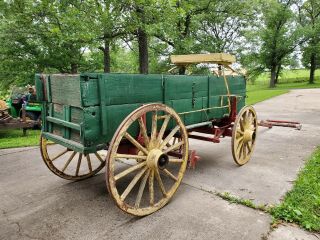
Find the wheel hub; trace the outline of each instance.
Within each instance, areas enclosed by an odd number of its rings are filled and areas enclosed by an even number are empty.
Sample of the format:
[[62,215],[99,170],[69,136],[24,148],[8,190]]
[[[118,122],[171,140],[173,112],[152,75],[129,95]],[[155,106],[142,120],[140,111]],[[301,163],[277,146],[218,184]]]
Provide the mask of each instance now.
[[169,161],[169,159],[168,155],[164,154],[160,149],[154,149],[150,151],[147,157],[147,166],[152,169],[160,168],[161,169],[165,168]]
[[254,132],[251,130],[248,129],[244,131],[244,138],[243,139],[245,143],[252,141],[253,135]]

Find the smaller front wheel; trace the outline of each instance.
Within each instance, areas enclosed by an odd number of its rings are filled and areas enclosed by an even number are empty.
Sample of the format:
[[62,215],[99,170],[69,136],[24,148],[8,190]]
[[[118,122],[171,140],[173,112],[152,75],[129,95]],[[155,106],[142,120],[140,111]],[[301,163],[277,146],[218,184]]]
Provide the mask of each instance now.
[[247,163],[250,159],[254,149],[256,138],[258,125],[256,112],[252,106],[244,106],[238,114],[236,119],[234,123],[232,134],[232,145],[231,143],[233,157],[235,162],[239,165],[243,165]]

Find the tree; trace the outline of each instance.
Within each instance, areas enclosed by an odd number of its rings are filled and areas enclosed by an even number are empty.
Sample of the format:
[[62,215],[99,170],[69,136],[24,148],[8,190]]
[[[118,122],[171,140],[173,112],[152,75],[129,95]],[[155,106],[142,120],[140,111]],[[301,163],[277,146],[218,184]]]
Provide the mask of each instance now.
[[314,81],[315,71],[319,62],[320,55],[319,54],[320,46],[319,41],[320,43],[320,5],[319,1],[313,0],[308,0],[304,2],[299,8],[299,17],[300,23],[303,27],[308,28],[308,38],[307,45],[303,47],[304,50],[303,55],[304,65],[310,67],[309,83],[313,85]]
[[[171,0],[170,3],[165,5],[164,10],[163,21],[159,22],[156,28],[153,29],[153,35],[162,42],[164,42],[173,50],[167,51],[174,54],[183,54],[190,53],[194,52],[195,48],[195,41],[194,36],[197,34],[195,33],[199,28],[199,16],[208,12],[214,10],[209,7],[216,1],[210,0],[202,0],[198,1],[192,0],[188,1],[184,0]],[[180,74],[184,74],[186,68],[182,67],[180,69]]]
[[[162,8],[164,5],[165,7],[169,0],[141,0],[137,1],[127,0],[126,6],[127,5],[126,9],[128,13],[128,17],[127,32],[137,40],[138,46],[139,72],[145,74],[149,73],[149,55],[150,39],[153,35],[152,36],[153,29],[159,22],[164,21],[163,14],[164,12]],[[130,41],[134,40],[129,36]]]
[[[77,1],[67,1],[63,2],[57,1],[40,1],[36,4],[32,5],[32,9],[33,24],[38,32],[33,35],[34,39],[39,39],[41,51],[45,60],[46,65],[45,67],[55,68],[64,73],[77,73],[79,68],[86,64],[83,57],[87,46],[92,40],[89,29],[90,29],[89,23],[82,20],[86,18],[84,6],[81,0]],[[80,20],[82,24],[78,24]]]
[[147,74],[149,71],[149,61],[148,40],[148,36],[147,32],[145,28],[146,22],[146,14],[145,7],[141,5],[135,4],[134,3],[134,8],[136,12],[136,15],[138,19],[138,22],[136,31],[136,35],[138,40],[139,56],[139,72],[143,74]]
[[15,2],[9,3],[2,0],[0,11],[1,20],[0,21],[0,87],[3,89],[7,89],[13,82],[20,83],[31,82],[33,72],[40,68],[34,64],[39,58],[39,52],[37,46],[37,42],[32,40],[31,32],[35,32],[32,24],[32,18],[30,15],[30,4],[27,2]]
[[90,40],[87,26],[84,24],[78,25],[79,19],[83,18],[81,6],[81,1],[65,2],[61,3],[57,1],[7,1],[3,13],[3,21],[0,28],[1,36],[0,41],[1,43],[0,56],[2,60],[0,64],[0,68],[3,69],[2,73],[7,76],[11,76],[10,81],[18,82],[32,82],[34,77],[34,72],[51,72],[58,71],[64,73],[77,73],[80,66],[85,66],[85,62],[83,58],[87,44]]
[[255,63],[255,66],[252,72],[261,72],[267,69],[271,71],[270,82],[269,86],[272,88],[275,87],[277,76],[279,73],[282,65],[285,60],[301,43],[305,41],[303,29],[297,26],[295,16],[292,9],[294,2],[290,0],[271,0],[259,5],[260,7],[259,12],[262,14],[257,14],[256,26],[253,27],[253,30],[247,39],[251,41],[250,47],[254,47],[254,51],[250,50],[249,59]]
[[86,1],[82,4],[86,6],[86,16],[83,20],[87,22],[91,26],[90,29],[92,42],[89,45],[94,46],[96,42],[98,49],[102,51],[103,55],[103,64],[104,72],[111,72],[111,53],[110,53],[112,44],[114,44],[118,38],[126,34],[125,26],[127,25],[123,13],[125,6],[118,1],[112,0],[107,1],[103,0],[89,0],[91,1]]
[[254,1],[240,1],[236,0],[232,1],[229,0],[225,1],[218,1],[210,6],[210,10],[198,16],[199,25],[199,29],[193,33],[193,37],[197,40],[196,43],[197,51],[218,52],[231,52],[235,53],[243,46],[243,31],[251,25],[251,23],[255,18],[253,10],[255,3]]

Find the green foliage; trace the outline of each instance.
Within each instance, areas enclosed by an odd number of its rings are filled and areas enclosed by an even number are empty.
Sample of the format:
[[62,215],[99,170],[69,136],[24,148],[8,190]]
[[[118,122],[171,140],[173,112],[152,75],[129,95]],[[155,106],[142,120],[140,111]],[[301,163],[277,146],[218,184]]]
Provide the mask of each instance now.
[[[318,53],[319,51],[320,53],[320,41],[313,45],[308,45],[303,48],[302,62],[305,68],[310,68],[311,65],[310,64],[311,53],[314,52]],[[316,68],[319,68],[320,66],[320,55],[318,54],[316,54]]]
[[0,80],[1,78],[0,86],[6,88],[13,82],[17,84],[25,83],[32,83],[36,72],[57,72],[68,73],[77,72],[79,67],[86,65],[83,58],[84,50],[84,44],[91,40],[86,24],[77,24],[84,17],[82,5],[75,1],[71,4],[62,3],[55,1],[6,1],[5,8],[1,11],[3,20],[0,24]]
[[[218,52],[228,52],[236,55],[244,67],[249,70],[249,77],[256,76],[268,69],[284,66],[296,66],[298,62],[293,52],[300,43],[304,54],[304,65],[309,66],[310,53],[318,50],[314,45],[319,36],[319,21],[312,22],[312,16],[316,16],[319,7],[316,0],[299,1],[259,0],[228,0],[224,1],[210,0],[130,0],[118,1],[90,0],[86,1],[78,0],[51,1],[43,0],[36,1],[2,0],[0,4],[0,91],[6,91],[11,84],[22,85],[31,84],[34,80],[34,74],[38,72],[47,73],[73,73],[87,71],[139,72],[139,52],[138,41],[139,31],[146,32],[148,41],[149,73],[165,73],[171,68],[169,58],[171,54]],[[194,73],[203,73],[207,72],[200,66],[192,66],[189,70]],[[314,14],[308,14],[311,8]],[[301,11],[297,12],[296,4]]]
[[0,131],[0,149],[9,148],[22,147],[31,146],[35,146],[39,145],[40,134],[40,130],[27,130],[27,135],[23,137],[23,133],[22,129],[17,129],[19,130],[4,130]]
[[218,1],[214,4],[210,5],[209,11],[207,13],[197,16],[198,25],[197,26],[198,30],[193,33],[193,38],[196,40],[195,45],[195,52],[228,52],[236,54],[245,43],[243,41],[243,30],[248,28],[255,19],[254,12],[255,2],[251,0],[243,1],[229,1]]
[[311,53],[315,53],[317,59],[316,63],[318,68],[320,64],[320,56],[318,53],[320,49],[320,43],[319,45],[320,39],[320,5],[319,1],[315,0],[307,0],[302,3],[299,7],[299,20],[300,24],[304,27],[306,32],[307,38],[306,44],[302,45],[303,51],[303,63],[305,67],[310,67],[310,59]]
[[289,222],[294,222],[299,224],[303,227],[308,230],[320,231],[320,163],[320,148],[318,148],[311,157],[306,164],[303,170],[301,170],[292,190],[286,194],[283,202],[279,205],[272,209],[271,213],[275,219],[283,220]]
[[258,205],[254,204],[251,200],[247,199],[239,198],[230,194],[229,192],[226,192],[222,193],[217,193],[217,195],[223,199],[229,201],[227,202],[239,204],[249,207],[250,208],[263,211],[268,213],[269,209],[266,205]]
[[304,28],[296,24],[296,15],[293,11],[294,2],[289,0],[285,1],[271,0],[269,1],[261,1],[259,5],[257,5],[257,18],[255,24],[245,34],[247,40],[251,42],[242,52],[248,52],[248,54],[244,54],[242,61],[244,65],[248,67],[249,71],[249,77],[254,78],[258,75],[266,70],[271,70],[270,81],[270,86],[274,87],[276,74],[277,70],[283,65],[295,65],[297,64],[293,61],[294,55],[290,56],[294,51],[304,40],[305,36],[305,32]]

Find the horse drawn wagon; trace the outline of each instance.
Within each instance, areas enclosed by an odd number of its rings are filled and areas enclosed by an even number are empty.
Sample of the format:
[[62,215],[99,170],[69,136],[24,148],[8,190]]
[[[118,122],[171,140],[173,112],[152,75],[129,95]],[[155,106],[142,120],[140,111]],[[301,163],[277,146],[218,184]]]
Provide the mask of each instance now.
[[201,76],[196,75],[128,74],[119,74],[85,73],[77,75],[36,75],[37,94],[43,105],[42,120],[42,132],[40,145],[42,157],[48,168],[59,177],[71,180],[80,180],[96,175],[106,164],[106,182],[109,193],[119,208],[128,213],[138,216],[148,215],[163,207],[172,197],[180,184],[188,164],[194,164],[197,159],[195,152],[190,150],[188,139],[191,138],[218,143],[223,136],[232,136],[231,146],[233,158],[237,164],[243,165],[250,159],[256,139],[257,119],[254,109],[250,106],[245,106],[246,86],[245,78],[241,75],[226,76],[223,70],[236,60],[233,56],[226,54],[207,54],[205,55],[173,56],[171,61],[179,67],[198,62],[219,63],[219,71],[217,75]]

